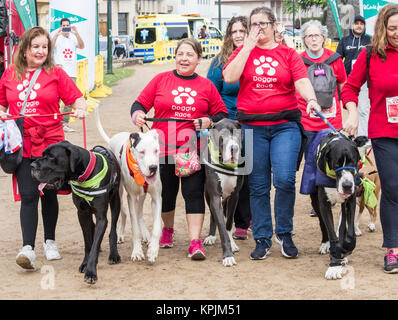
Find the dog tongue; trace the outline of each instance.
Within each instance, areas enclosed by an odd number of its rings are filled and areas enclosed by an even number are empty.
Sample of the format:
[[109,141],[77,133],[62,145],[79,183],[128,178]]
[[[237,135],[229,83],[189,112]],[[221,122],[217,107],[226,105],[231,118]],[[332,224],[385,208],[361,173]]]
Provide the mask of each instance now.
[[42,191],[47,184],[48,183],[40,183],[38,187],[38,189],[41,193]]

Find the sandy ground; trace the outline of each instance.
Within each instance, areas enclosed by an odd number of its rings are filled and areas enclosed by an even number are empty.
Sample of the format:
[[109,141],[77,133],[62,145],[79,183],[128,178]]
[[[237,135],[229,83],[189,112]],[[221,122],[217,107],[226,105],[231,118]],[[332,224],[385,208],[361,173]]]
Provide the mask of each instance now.
[[[342,280],[326,281],[324,275],[330,258],[317,254],[321,237],[317,218],[309,218],[310,202],[308,197],[298,194],[295,209],[295,242],[299,250],[299,258],[287,261],[281,254],[279,245],[275,243],[271,250],[272,254],[262,261],[250,261],[249,255],[254,246],[252,235],[245,241],[237,241],[241,251],[236,254],[237,266],[226,268],[221,265],[221,247],[218,239],[215,246],[206,248],[208,258],[204,261],[192,261],[187,258],[188,238],[183,202],[180,194],[177,202],[175,245],[172,249],[160,249],[159,256],[155,264],[151,265],[146,261],[133,263],[130,259],[131,249],[131,232],[129,218],[126,230],[126,242],[118,246],[122,261],[119,265],[107,265],[107,258],[109,251],[108,238],[109,226],[103,242],[98,264],[99,281],[94,285],[87,285],[83,280],[83,275],[77,271],[83,257],[83,239],[76,212],[70,196],[59,196],[60,211],[57,229],[57,238],[62,260],[48,262],[43,255],[42,243],[43,235],[42,222],[40,217],[36,244],[37,272],[25,272],[16,265],[15,257],[22,244],[19,217],[19,203],[12,202],[11,177],[0,172],[1,195],[0,222],[0,273],[2,277],[0,299],[179,299],[235,299],[239,300],[278,299],[397,299],[396,276],[386,274],[382,271],[384,251],[381,247],[382,237],[379,217],[374,234],[367,231],[368,218],[366,213],[361,224],[363,235],[357,239],[357,248],[349,258],[348,274]],[[130,106],[144,86],[159,72],[172,69],[173,63],[162,65],[137,65],[133,77],[123,80],[114,88],[111,96],[101,99],[100,110],[104,127],[109,136],[121,131],[134,131],[129,115]],[[94,114],[90,114],[87,120],[88,148],[104,143],[95,128]],[[67,134],[67,139],[76,144],[83,145],[81,121],[76,121],[71,125],[77,132]],[[147,198],[144,209],[147,223],[151,228],[150,203]],[[206,215],[202,236],[206,236],[209,228],[209,210]],[[197,71],[205,76],[209,61],[203,61]],[[302,170],[297,173],[298,187]],[[339,209],[334,209],[336,216]]]

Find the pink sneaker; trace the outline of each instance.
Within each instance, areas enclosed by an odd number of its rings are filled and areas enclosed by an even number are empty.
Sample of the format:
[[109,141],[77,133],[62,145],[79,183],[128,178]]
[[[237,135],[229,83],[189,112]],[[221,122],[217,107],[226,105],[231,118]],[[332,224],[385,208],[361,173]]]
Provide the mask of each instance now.
[[236,228],[236,229],[233,235],[233,238],[237,240],[244,240],[248,239],[248,230],[246,229],[240,228]]
[[159,241],[159,247],[162,248],[169,248],[173,247],[173,246],[174,228],[168,228],[164,227],[162,230],[162,234]]
[[201,245],[203,241],[200,240],[202,239],[194,239],[193,241],[192,239],[190,246],[188,250],[189,252],[188,257],[192,259],[193,260],[204,260],[206,257],[205,251],[203,250]]

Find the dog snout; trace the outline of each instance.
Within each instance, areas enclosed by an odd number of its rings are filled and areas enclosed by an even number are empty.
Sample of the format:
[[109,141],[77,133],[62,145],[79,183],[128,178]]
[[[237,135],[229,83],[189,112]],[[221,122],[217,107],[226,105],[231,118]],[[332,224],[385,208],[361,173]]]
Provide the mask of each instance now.
[[344,193],[352,193],[353,189],[353,183],[350,181],[344,181],[342,184],[342,186]]
[[32,162],[30,166],[31,166],[31,169],[33,169],[37,170],[39,167],[39,163],[38,165],[37,161],[33,161],[35,162]]
[[157,172],[158,166],[156,165],[150,165],[149,168],[149,170],[151,174],[155,174]]
[[239,151],[239,147],[236,145],[232,145],[231,148],[231,153],[232,155],[236,155]]

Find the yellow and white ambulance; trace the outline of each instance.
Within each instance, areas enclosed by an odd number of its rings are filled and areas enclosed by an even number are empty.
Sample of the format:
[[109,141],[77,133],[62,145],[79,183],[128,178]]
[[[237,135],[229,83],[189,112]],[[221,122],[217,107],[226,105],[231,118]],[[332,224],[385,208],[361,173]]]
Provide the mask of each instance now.
[[154,51],[154,47],[157,42],[176,42],[182,39],[193,37],[198,40],[201,28],[205,25],[209,36],[207,39],[200,39],[203,45],[209,45],[210,42],[220,50],[222,45],[223,35],[219,29],[208,19],[194,14],[190,15],[160,14],[153,15],[144,15],[138,16],[135,27],[134,42],[134,57],[144,57],[145,62],[155,61]]

